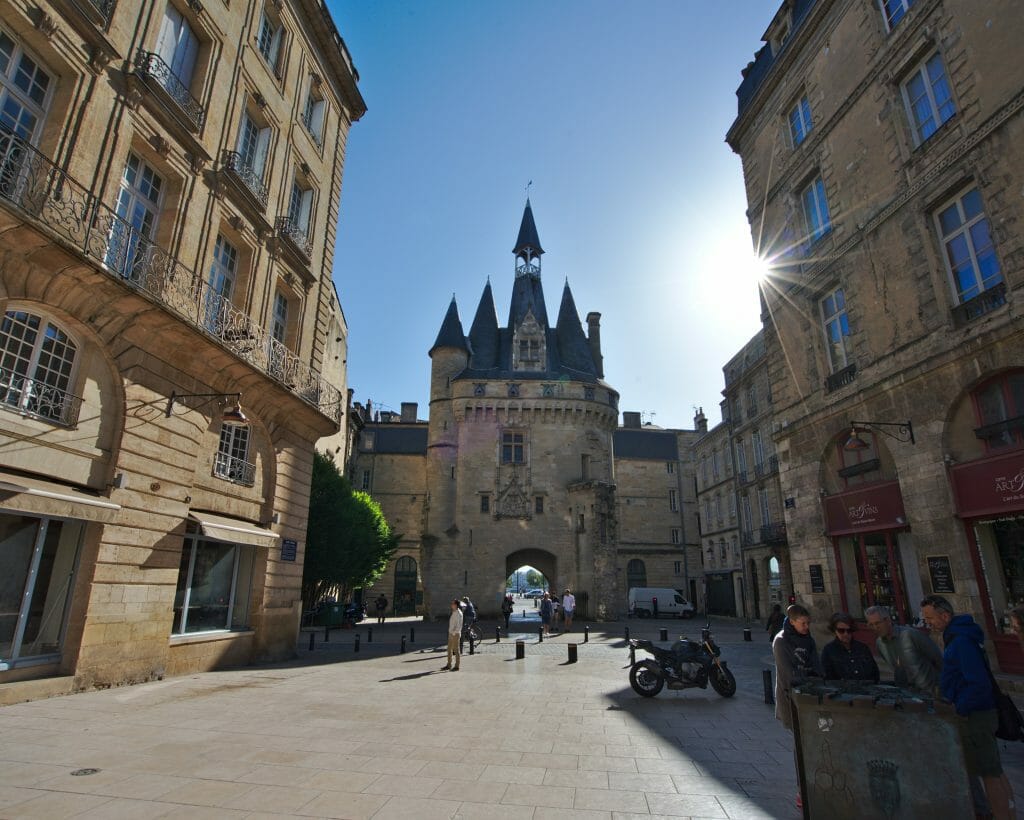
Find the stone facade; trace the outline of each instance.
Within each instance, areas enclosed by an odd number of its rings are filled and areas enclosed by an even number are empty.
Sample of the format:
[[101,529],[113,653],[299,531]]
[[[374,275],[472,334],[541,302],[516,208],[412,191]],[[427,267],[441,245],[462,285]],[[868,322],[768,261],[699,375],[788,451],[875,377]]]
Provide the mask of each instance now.
[[245,4],[45,2],[27,5],[0,0],[4,129],[0,135],[0,349],[0,461],[0,700],[32,695],[18,680],[63,675],[67,688],[121,684],[291,654],[299,624],[302,554],[314,442],[338,432],[345,400],[344,383],[326,360],[336,354],[338,302],[331,279],[345,145],[349,127],[365,110],[348,52],[322,4],[313,0]]
[[1003,670],[1024,671],[1019,645],[1005,634],[1005,611],[1024,598],[1020,560],[1024,498],[1014,486],[1021,469],[1023,325],[1020,319],[1024,161],[1024,69],[1015,57],[1024,27],[1018,4],[996,0],[922,0],[882,4],[856,0],[799,0],[782,6],[765,35],[766,45],[746,69],[728,142],[743,160],[752,233],[766,238],[761,252],[774,260],[775,272],[762,286],[769,375],[772,387],[782,495],[793,502],[785,511],[795,590],[821,620],[834,609],[848,609],[858,618],[871,602],[889,606],[900,621],[914,620],[922,593],[941,592],[984,624]]

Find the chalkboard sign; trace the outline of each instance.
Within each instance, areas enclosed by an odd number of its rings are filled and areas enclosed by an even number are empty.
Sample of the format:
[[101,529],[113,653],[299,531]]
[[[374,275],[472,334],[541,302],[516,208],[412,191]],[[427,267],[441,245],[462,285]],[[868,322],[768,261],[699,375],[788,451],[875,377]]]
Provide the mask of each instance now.
[[928,556],[927,561],[933,594],[955,594],[955,588],[948,556]]
[[814,564],[809,565],[810,580],[812,593],[825,593],[825,586],[822,565]]
[[296,561],[297,555],[297,544],[296,540],[286,539],[282,541],[281,550],[281,561]]

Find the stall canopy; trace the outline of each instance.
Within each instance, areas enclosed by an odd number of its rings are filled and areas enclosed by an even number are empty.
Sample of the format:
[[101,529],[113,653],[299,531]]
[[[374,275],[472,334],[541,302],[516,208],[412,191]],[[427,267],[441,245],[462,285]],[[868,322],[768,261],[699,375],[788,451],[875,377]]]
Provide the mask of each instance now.
[[277,533],[246,521],[200,511],[190,511],[189,518],[198,524],[203,534],[211,539],[235,543],[240,543],[263,547],[271,547],[279,537]]
[[13,511],[36,515],[106,522],[113,521],[121,506],[101,496],[67,485],[40,478],[21,476],[0,471],[0,507]]

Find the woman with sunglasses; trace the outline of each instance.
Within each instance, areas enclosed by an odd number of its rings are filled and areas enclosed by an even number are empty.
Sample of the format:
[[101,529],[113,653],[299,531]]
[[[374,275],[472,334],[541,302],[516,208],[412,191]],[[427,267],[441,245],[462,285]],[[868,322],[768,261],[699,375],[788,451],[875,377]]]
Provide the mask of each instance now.
[[869,647],[853,638],[854,620],[848,613],[836,613],[829,619],[829,631],[835,635],[835,639],[826,645],[822,651],[822,663],[827,680],[860,680],[878,683],[880,678],[880,672]]

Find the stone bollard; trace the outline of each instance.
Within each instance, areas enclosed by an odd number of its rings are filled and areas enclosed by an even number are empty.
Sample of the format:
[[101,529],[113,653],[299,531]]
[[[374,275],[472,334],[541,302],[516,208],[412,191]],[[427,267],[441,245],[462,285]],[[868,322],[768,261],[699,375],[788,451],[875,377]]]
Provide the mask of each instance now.
[[501,627],[496,625],[495,630],[495,642],[500,644],[501,636]]
[[360,635],[356,634],[354,637],[354,652],[357,653],[360,651]]
[[538,642],[542,644],[544,636],[543,630],[543,626],[539,626],[541,627],[538,627]]
[[573,643],[568,643],[568,663],[577,663],[577,644]]
[[404,654],[406,651],[406,637],[402,634],[400,645],[400,654]]
[[410,627],[409,643],[414,645],[415,641],[415,629],[414,627]]
[[764,692],[764,702],[768,705],[773,705],[775,702],[773,693],[772,676],[772,672],[770,668],[765,668],[762,673]]
[[522,617],[525,618],[526,618],[526,611],[524,608],[522,612]]
[[324,642],[328,642],[329,640],[329,626],[326,622],[324,628]]
[[668,641],[668,628],[660,628],[660,641]]
[[368,632],[367,643],[372,643],[373,639],[373,631],[372,627],[368,627]]
[[750,627],[743,629],[743,640],[746,642],[752,642],[752,635]]
[[521,640],[516,640],[516,654],[515,656],[517,660],[524,659],[525,655],[525,641]]
[[590,626],[585,626],[584,629],[584,643],[588,643],[589,641]]
[[309,640],[309,651],[313,651],[315,643],[315,633],[310,631]]

